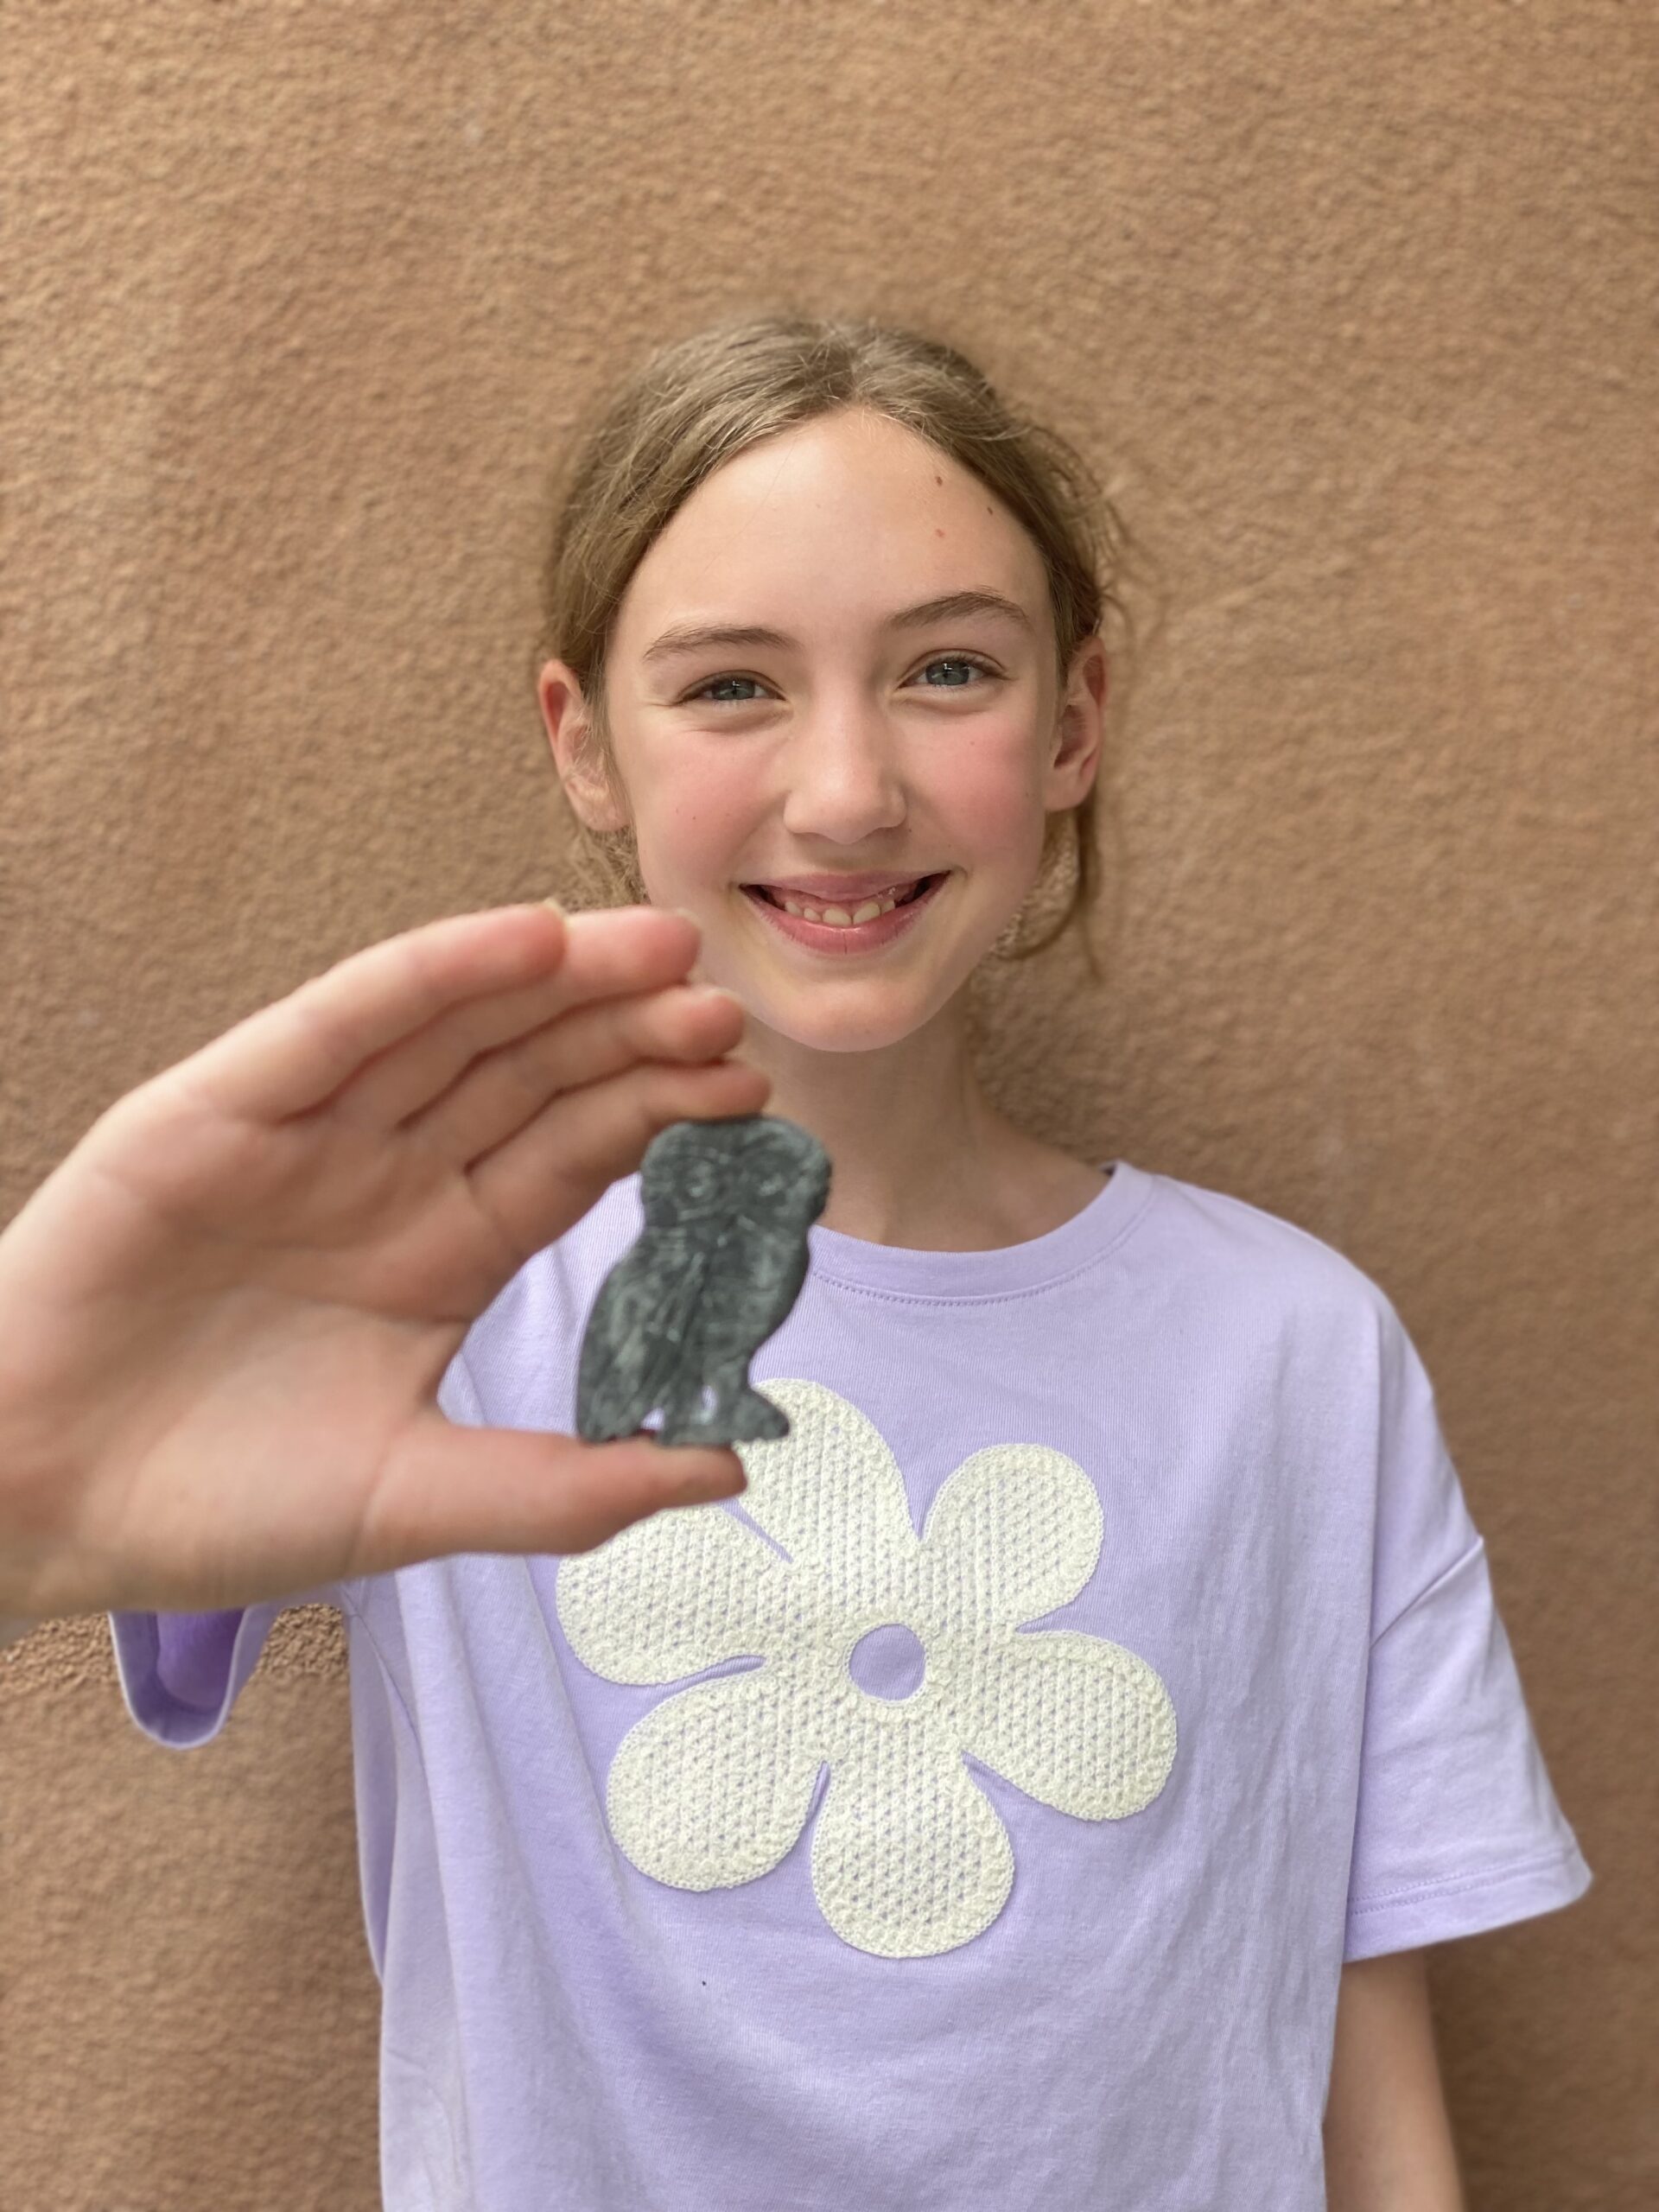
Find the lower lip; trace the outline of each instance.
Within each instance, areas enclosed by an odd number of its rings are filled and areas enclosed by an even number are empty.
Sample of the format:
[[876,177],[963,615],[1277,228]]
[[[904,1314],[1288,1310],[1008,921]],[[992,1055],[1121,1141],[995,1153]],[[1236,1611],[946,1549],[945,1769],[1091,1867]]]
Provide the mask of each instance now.
[[843,956],[882,949],[904,935],[935,899],[948,877],[941,874],[921,896],[868,921],[840,926],[817,922],[792,913],[745,889],[741,894],[779,933],[810,950]]

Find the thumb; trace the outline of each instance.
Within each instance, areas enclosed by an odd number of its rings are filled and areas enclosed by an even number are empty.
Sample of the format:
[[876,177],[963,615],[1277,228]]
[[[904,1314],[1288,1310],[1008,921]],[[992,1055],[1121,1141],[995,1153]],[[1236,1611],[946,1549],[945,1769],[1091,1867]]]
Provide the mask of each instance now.
[[399,1438],[365,1510],[352,1573],[373,1573],[458,1552],[566,1553],[589,1550],[630,1523],[661,1509],[735,1496],[747,1486],[741,1462],[731,1446],[664,1446],[645,1434],[598,1444],[556,1432],[459,1425],[432,1408],[421,1413]]

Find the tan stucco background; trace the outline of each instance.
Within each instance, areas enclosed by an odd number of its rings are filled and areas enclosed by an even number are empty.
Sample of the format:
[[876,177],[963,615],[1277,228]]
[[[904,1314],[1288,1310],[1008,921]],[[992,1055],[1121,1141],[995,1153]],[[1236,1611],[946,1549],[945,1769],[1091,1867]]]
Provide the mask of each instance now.
[[[1659,18],[1618,0],[1111,0],[1096,6],[717,0],[458,8],[433,0],[63,6],[10,0],[1,51],[7,252],[5,644],[1,1200],[8,1215],[112,1097],[349,950],[423,918],[557,887],[557,819],[527,674],[546,471],[589,394],[645,343],[746,303],[853,308],[924,321],[1084,445],[1163,573],[1165,629],[1119,736],[1101,990],[1064,954],[1000,993],[996,1090],[1052,1139],[1234,1192],[1335,1242],[1389,1290],[1427,1359],[1555,1784],[1598,1879],[1577,1907],[1435,1953],[1436,2015],[1474,2212],[1637,2212],[1659,2200],[1654,2078],[1656,985],[1656,181]],[[289,1611],[221,1739],[188,1756],[149,1745],[124,1715],[102,1618],[52,1624],[0,1657],[0,2202],[10,2212],[296,2212],[376,2205],[376,1988],[358,1903],[346,1693],[337,1616]]]

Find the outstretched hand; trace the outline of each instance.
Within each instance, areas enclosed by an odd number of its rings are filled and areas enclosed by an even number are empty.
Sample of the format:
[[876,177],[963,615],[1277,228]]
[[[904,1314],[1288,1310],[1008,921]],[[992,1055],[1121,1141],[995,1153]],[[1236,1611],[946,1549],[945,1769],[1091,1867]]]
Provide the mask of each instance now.
[[455,1552],[582,1551],[654,1510],[738,1492],[743,1474],[734,1451],[451,1425],[436,1406],[436,1387],[468,1328],[530,1255],[570,1228],[671,1122],[755,1113],[771,1089],[760,1071],[728,1058],[744,1028],[736,999],[688,982],[699,935],[689,916],[645,906],[564,917],[555,908],[524,905],[442,919],[359,951],[117,1101],[0,1235],[0,1611],[36,1618],[99,1609],[206,1610],[250,1604]]

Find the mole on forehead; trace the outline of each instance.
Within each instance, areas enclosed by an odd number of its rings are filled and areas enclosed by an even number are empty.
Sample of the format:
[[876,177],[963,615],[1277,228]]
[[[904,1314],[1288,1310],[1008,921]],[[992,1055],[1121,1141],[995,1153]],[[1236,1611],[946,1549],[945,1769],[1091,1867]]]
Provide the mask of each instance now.
[[[671,626],[655,639],[641,657],[648,663],[710,646],[794,648],[799,642],[778,630],[761,626],[685,624]],[[995,591],[971,590],[946,594],[888,616],[883,626],[892,629],[919,626],[938,620],[988,615],[1008,620],[1029,633],[1034,628],[1029,614],[1015,601]]]

